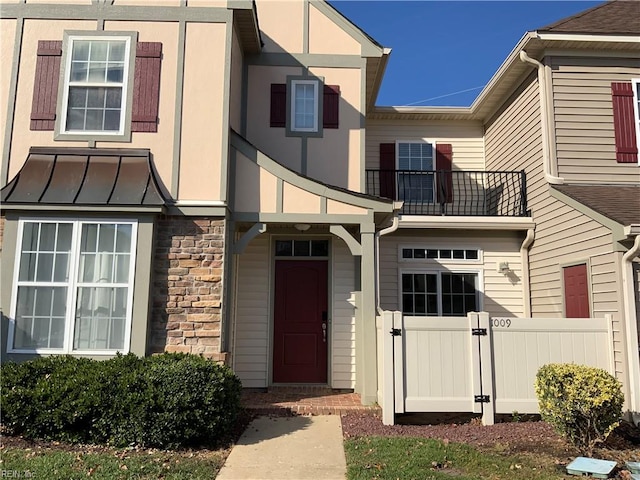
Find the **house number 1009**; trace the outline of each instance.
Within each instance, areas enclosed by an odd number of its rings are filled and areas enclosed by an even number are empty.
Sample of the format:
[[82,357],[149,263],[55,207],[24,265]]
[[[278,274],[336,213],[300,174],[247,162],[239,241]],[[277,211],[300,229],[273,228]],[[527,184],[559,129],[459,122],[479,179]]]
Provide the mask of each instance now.
[[493,327],[504,327],[509,328],[511,325],[511,320],[509,319],[500,319],[496,318],[492,320],[492,323]]

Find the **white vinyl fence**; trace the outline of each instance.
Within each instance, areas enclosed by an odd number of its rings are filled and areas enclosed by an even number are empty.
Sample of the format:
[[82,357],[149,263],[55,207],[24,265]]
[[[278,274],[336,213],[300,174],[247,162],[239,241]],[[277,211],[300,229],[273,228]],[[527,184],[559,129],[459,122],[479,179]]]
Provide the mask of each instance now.
[[546,363],[575,363],[599,367],[613,373],[613,344],[611,326],[612,318],[556,319],[490,317],[487,312],[471,313],[466,317],[424,317],[404,316],[399,312],[385,312],[377,318],[378,338],[378,401],[383,411],[383,423],[393,425],[396,413],[415,412],[460,412],[481,413],[484,424],[493,424],[495,414],[538,413],[538,407],[533,385],[537,370]]

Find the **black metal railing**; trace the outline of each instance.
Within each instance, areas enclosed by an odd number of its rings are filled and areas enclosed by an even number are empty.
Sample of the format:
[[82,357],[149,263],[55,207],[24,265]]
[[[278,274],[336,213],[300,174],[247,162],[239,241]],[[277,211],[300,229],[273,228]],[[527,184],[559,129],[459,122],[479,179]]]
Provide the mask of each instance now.
[[498,216],[528,216],[526,189],[526,176],[524,171],[419,171],[397,170],[366,170],[367,194],[404,201],[401,213],[407,215]]

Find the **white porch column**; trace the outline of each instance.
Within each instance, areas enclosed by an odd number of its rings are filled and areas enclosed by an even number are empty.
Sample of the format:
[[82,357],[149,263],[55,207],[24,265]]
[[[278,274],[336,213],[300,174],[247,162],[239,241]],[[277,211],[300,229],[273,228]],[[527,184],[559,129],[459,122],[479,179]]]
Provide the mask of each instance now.
[[361,270],[361,301],[359,306],[360,320],[360,330],[356,329],[357,343],[357,347],[361,348],[360,363],[355,367],[362,373],[358,376],[361,382],[356,388],[360,392],[362,403],[366,405],[375,403],[377,399],[377,355],[376,322],[375,295],[375,271],[374,244],[375,224],[361,225],[361,241],[362,253],[360,266]]

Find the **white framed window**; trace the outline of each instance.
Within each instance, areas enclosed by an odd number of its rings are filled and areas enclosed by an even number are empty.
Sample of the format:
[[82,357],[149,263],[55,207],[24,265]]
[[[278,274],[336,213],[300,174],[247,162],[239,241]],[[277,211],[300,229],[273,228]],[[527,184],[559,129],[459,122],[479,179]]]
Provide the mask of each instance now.
[[320,82],[312,79],[291,79],[290,120],[291,118],[290,129],[293,132],[318,132],[319,128],[319,100]]
[[[633,103],[634,107],[634,116],[636,132],[636,140],[639,153],[640,151],[640,78],[632,80],[632,84],[634,99]],[[640,166],[640,154],[637,159]]]
[[[396,162],[398,173],[398,198],[406,202],[423,204],[435,202],[435,143],[423,140],[418,141],[396,141]],[[404,173],[401,171],[409,171]]]
[[481,251],[477,249],[463,248],[452,248],[410,247],[402,246],[400,252],[400,261],[436,261],[447,262],[445,261],[460,262],[481,263]]
[[64,80],[61,103],[60,134],[121,136],[125,134],[126,116],[131,85],[130,70],[132,70],[132,47],[135,43],[131,35],[83,35],[67,34],[65,38]]
[[19,219],[18,229],[17,254],[8,341],[8,353],[64,353],[113,354],[117,352],[128,353],[130,340],[137,231],[137,221],[97,220]]
[[466,316],[468,312],[481,310],[481,294],[480,289],[481,275],[480,271],[466,270],[456,271],[435,269],[433,270],[411,271],[404,271],[400,273],[400,284],[401,306],[403,314],[409,316]]

